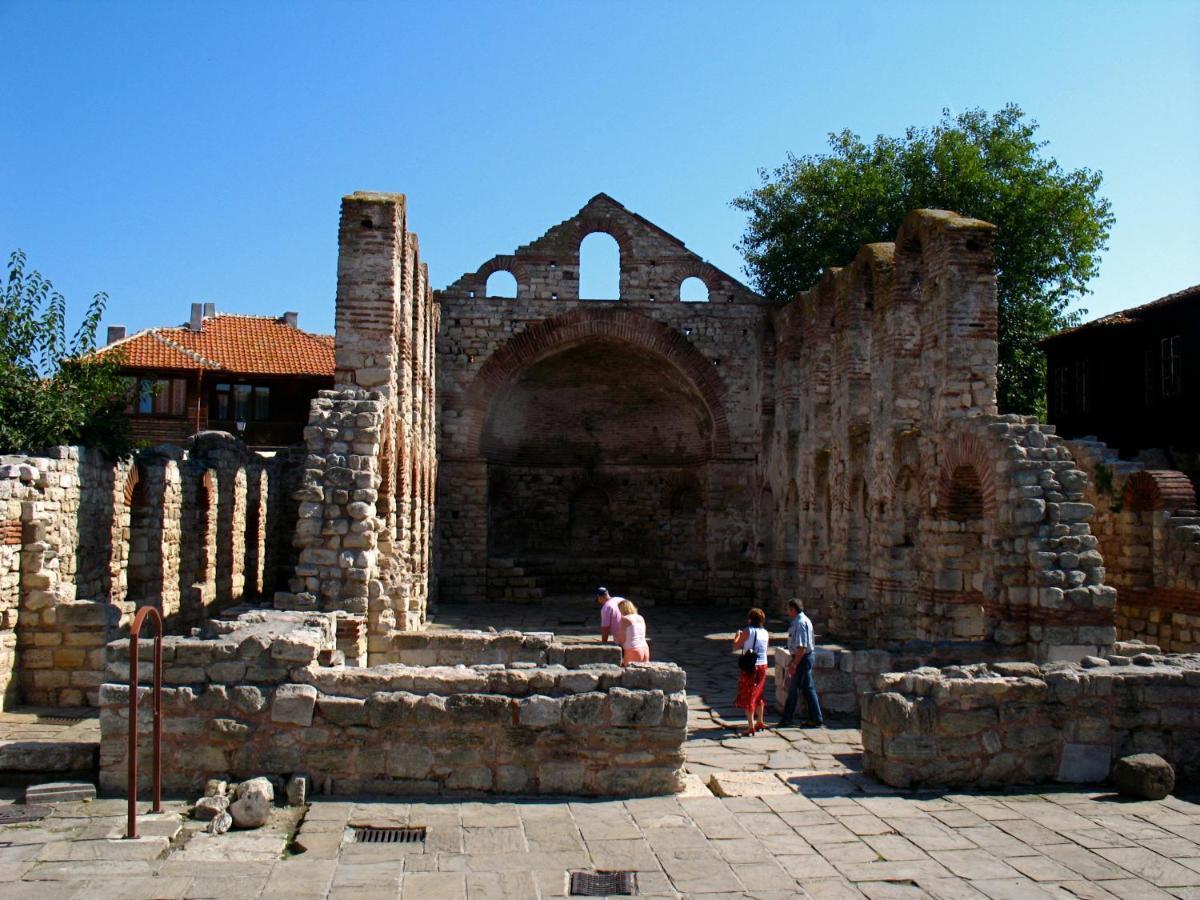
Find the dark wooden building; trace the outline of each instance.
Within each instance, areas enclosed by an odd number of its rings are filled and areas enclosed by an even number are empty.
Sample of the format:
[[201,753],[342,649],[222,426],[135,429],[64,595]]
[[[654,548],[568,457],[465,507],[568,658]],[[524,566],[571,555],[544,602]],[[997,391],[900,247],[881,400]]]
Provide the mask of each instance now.
[[1041,344],[1048,359],[1048,419],[1064,437],[1096,436],[1130,458],[1147,449],[1163,449],[1173,467],[1194,470],[1200,446],[1200,284],[1146,304],[1118,312],[1047,338]]
[[129,379],[132,402],[128,408],[134,440],[151,444],[182,443],[199,431],[214,429],[241,435],[255,449],[284,446],[302,441],[310,404],[317,391],[333,386],[333,337],[299,331],[296,312],[277,317],[217,314],[214,304],[193,304],[190,323],[177,327],[150,328],[125,337],[123,327],[109,327],[108,343],[99,353],[122,353],[121,373]]

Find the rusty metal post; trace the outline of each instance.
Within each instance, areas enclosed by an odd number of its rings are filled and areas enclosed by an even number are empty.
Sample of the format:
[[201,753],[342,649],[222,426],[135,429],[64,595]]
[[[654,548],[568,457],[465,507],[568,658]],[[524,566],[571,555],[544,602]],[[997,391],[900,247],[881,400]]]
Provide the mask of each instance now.
[[152,618],[156,627],[154,654],[153,713],[153,801],[152,812],[161,812],[161,709],[163,620],[157,608],[145,605],[136,614],[130,630],[130,671],[129,688],[130,692],[129,709],[130,729],[127,749],[128,759],[128,814],[126,839],[137,839],[138,746],[137,727],[138,683],[138,643],[140,630],[146,618]]

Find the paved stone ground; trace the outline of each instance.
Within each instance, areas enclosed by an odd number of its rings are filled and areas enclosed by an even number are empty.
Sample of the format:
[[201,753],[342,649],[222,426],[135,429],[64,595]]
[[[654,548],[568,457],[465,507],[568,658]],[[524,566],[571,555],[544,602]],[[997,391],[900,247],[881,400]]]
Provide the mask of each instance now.
[[[1200,798],[1127,803],[1104,791],[1037,789],[1001,793],[901,794],[858,774],[858,734],[852,727],[778,732],[738,739],[727,726],[736,672],[727,642],[739,620],[650,608],[647,613],[657,659],[673,659],[688,668],[692,732],[687,749],[690,788],[680,796],[607,801],[487,800],[478,801],[346,802],[317,797],[288,847],[291,823],[281,809],[266,829],[212,838],[181,826],[184,802],[168,802],[166,813],[149,821],[139,842],[121,841],[123,800],[61,805],[40,823],[0,826],[0,897],[9,898],[322,898],[551,897],[565,895],[569,869],[633,869],[643,896],[946,898],[1200,898]],[[529,608],[441,609],[438,627],[466,622],[591,634],[595,609],[577,602]],[[425,846],[347,844],[346,828],[354,824],[427,826]],[[706,784],[718,785],[724,797],[715,796]]]

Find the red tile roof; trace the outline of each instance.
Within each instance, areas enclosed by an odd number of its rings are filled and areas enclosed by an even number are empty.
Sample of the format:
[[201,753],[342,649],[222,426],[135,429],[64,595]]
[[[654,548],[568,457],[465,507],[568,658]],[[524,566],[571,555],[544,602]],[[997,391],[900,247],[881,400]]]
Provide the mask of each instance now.
[[1064,337],[1095,329],[1135,324],[1147,314],[1155,312],[1162,308],[1179,303],[1191,303],[1200,302],[1200,285],[1195,285],[1144,304],[1110,314],[1062,331],[1041,340],[1038,345],[1044,345]]
[[123,368],[166,370],[190,370],[205,369],[239,374],[276,375],[332,375],[334,370],[334,336],[309,333],[290,326],[275,318],[260,316],[218,314],[204,318],[200,332],[187,327],[153,328],[141,331],[98,350],[100,356],[120,349],[124,353]]

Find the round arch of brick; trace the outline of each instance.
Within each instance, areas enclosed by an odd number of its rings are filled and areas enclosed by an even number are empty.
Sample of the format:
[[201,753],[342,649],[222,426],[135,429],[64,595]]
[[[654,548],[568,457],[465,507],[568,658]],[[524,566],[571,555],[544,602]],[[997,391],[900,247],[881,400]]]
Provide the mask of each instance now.
[[1196,507],[1196,497],[1194,488],[1189,478],[1182,472],[1171,470],[1144,470],[1134,473],[1129,479],[1123,493],[1123,504],[1126,510],[1137,512],[1148,511],[1173,511],[1179,509]]
[[528,290],[529,280],[528,271],[522,262],[515,255],[498,255],[482,264],[475,273],[480,282],[486,286],[487,279],[496,272],[506,272],[512,275],[517,283],[518,291]]
[[609,235],[617,242],[620,253],[621,265],[623,269],[627,265],[626,261],[633,258],[633,241],[631,235],[619,224],[610,220],[587,215],[583,215],[575,221],[575,245],[577,255],[580,246],[585,238],[594,233],[601,233]]
[[623,341],[663,359],[685,374],[706,405],[713,423],[713,454],[726,457],[730,452],[730,435],[724,400],[726,389],[710,360],[702,354],[679,332],[638,313],[619,309],[579,309],[539,322],[514,337],[494,352],[482,366],[466,393],[464,411],[468,424],[465,451],[478,457],[487,414],[498,392],[515,377],[531,365],[554,353],[585,342],[598,339]]
[[681,290],[683,282],[689,278],[695,277],[703,282],[710,295],[710,301],[720,288],[721,280],[717,270],[710,263],[700,260],[691,260],[677,268],[675,273]]
[[[977,490],[983,518],[993,519],[996,514],[996,486],[994,469],[985,444],[974,435],[967,433],[953,438],[944,446],[939,470],[938,507],[945,515],[962,505],[962,498],[958,496],[966,486]],[[969,484],[964,484],[963,469],[970,469]]]
[[130,469],[125,480],[123,490],[123,499],[126,507],[131,507],[138,488],[142,483],[142,479],[141,464],[135,463]]

